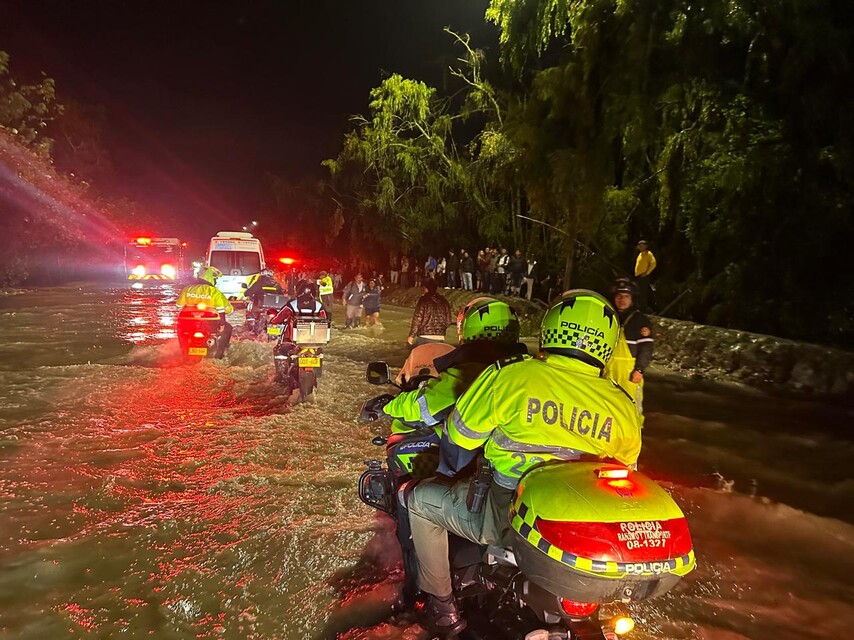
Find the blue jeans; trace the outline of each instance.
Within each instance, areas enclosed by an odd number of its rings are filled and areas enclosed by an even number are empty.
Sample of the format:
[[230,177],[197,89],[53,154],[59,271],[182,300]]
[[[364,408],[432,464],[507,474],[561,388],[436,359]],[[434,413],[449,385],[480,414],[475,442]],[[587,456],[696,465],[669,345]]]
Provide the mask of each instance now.
[[472,273],[470,272],[462,272],[462,290],[473,290]]

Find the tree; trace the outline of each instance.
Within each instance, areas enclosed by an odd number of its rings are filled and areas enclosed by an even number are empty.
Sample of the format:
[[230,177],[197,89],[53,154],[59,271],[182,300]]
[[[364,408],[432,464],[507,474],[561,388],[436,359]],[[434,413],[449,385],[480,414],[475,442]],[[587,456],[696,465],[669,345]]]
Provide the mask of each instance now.
[[421,82],[405,79],[395,73],[370,92],[369,117],[357,116],[351,118],[356,128],[346,135],[343,148],[338,157],[324,162],[332,177],[331,187],[337,195],[341,212],[347,219],[354,237],[369,238],[388,248],[401,244],[404,249],[421,246],[446,229],[461,228],[463,205],[457,198],[466,182],[465,168],[452,135],[453,116],[447,112],[447,104],[438,98],[435,90]]
[[62,107],[56,103],[55,81],[46,77],[38,84],[32,85],[21,84],[12,77],[10,71],[10,57],[6,52],[0,51],[0,126],[8,130],[25,145],[35,149],[46,155],[50,151],[51,140],[47,137],[45,132],[49,122],[62,112]]

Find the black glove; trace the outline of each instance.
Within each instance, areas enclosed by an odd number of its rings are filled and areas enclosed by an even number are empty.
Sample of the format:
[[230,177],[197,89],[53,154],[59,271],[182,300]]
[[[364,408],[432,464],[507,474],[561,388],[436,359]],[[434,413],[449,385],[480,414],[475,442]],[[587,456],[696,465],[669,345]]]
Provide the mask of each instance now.
[[384,415],[382,410],[384,406],[394,399],[394,396],[389,394],[384,394],[365,401],[362,406],[359,415],[360,420],[365,421],[373,421],[378,419]]

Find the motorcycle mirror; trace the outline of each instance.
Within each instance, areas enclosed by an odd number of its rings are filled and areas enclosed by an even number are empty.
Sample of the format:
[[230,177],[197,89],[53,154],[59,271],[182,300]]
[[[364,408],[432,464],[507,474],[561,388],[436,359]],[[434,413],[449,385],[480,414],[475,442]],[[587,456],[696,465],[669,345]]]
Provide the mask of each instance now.
[[378,446],[382,446],[386,444],[387,440],[385,437],[381,436],[376,436],[371,441],[373,445]]
[[391,380],[390,372],[387,363],[383,362],[370,362],[366,369],[366,381],[371,384],[376,385],[388,384]]

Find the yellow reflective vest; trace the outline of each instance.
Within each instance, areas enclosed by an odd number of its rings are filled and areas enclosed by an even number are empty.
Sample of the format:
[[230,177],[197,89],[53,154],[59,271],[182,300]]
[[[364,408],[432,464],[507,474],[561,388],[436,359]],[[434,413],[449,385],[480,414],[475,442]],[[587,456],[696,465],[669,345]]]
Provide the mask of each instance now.
[[334,287],[333,282],[331,277],[327,275],[319,280],[318,281],[319,291],[319,295],[332,295],[334,292]]
[[204,304],[220,313],[231,313],[233,308],[225,295],[212,285],[208,284],[194,284],[186,287],[182,290],[176,302],[177,306],[195,306],[199,304]]
[[635,465],[641,448],[641,429],[637,408],[625,392],[609,380],[600,377],[599,369],[575,359],[547,353],[542,360],[526,357],[523,361],[501,367],[496,364],[487,368],[458,401],[448,423],[449,438],[456,444],[469,450],[484,446],[484,453],[493,465],[493,479],[502,487],[513,489],[522,475],[533,466],[553,460],[576,460],[589,455],[615,459],[627,465]]

